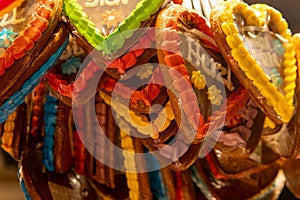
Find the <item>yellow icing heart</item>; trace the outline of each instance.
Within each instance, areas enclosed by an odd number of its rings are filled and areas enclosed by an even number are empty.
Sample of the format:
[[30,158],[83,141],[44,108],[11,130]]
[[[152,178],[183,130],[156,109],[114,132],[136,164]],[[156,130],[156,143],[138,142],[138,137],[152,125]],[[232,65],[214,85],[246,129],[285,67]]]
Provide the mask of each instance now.
[[233,0],[234,1],[223,2],[222,7],[223,12],[219,15],[222,22],[222,30],[226,36],[226,40],[231,50],[231,54],[238,63],[240,68],[244,71],[247,76],[259,90],[262,96],[266,98],[268,103],[276,112],[281,119],[282,122],[288,122],[292,115],[294,108],[293,101],[295,86],[295,80],[296,64],[294,55],[295,55],[293,46],[288,42],[283,45],[285,52],[283,56],[282,70],[284,75],[284,89],[285,95],[279,92],[276,86],[269,81],[269,77],[266,75],[261,67],[245,47],[243,39],[239,33],[239,29],[236,24],[234,15],[240,15],[244,17],[247,26],[262,27],[265,25],[266,14],[268,13],[270,17],[268,26],[274,32],[281,37],[288,40],[291,36],[291,33],[287,26],[287,22],[283,19],[281,14],[276,10],[266,5],[256,5],[251,7],[244,3]]

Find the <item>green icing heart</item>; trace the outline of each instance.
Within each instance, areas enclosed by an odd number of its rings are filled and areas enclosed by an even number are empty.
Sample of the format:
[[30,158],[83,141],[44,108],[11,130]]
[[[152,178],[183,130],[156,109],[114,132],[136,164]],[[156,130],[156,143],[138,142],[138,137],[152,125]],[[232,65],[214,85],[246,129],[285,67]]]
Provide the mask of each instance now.
[[165,0],[142,0],[136,5],[134,10],[130,13],[128,17],[124,19],[114,31],[107,36],[102,35],[101,31],[83,10],[82,6],[75,0],[63,0],[63,11],[69,18],[72,23],[77,29],[80,34],[96,49],[102,51],[103,55],[108,55],[113,53],[122,48],[124,44],[126,39],[130,38],[133,34],[135,29],[140,28],[142,22],[148,19],[159,10],[161,6],[165,3]]

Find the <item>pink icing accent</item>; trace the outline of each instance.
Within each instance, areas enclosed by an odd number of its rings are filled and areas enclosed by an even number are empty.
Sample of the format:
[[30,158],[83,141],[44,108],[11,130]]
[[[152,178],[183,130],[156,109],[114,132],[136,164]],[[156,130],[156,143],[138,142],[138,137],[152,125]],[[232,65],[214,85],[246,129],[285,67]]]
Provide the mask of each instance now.
[[229,146],[236,146],[240,144],[245,145],[247,140],[250,138],[251,134],[251,129],[254,123],[254,121],[258,113],[257,108],[257,107],[252,100],[250,100],[241,112],[240,122],[245,121],[245,123],[238,126],[230,130],[232,132],[226,133],[227,132],[222,132],[220,137],[218,141],[223,142],[224,145]]

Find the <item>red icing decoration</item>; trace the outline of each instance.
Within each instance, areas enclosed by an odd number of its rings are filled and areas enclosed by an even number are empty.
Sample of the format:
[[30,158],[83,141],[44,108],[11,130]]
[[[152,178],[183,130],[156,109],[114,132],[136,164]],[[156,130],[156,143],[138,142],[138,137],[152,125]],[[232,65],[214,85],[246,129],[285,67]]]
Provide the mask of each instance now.
[[180,6],[183,2],[183,0],[171,0],[176,4],[180,4]]
[[7,7],[11,4],[15,2],[15,0],[0,0],[0,10],[1,10]]
[[176,191],[176,200],[183,200],[183,192],[182,185],[181,172],[175,172],[176,186],[175,185]]
[[[85,175],[85,150],[84,143],[83,145],[81,138],[80,140],[79,134],[84,135],[78,131],[78,132],[75,131],[73,136],[74,140],[74,156],[75,172],[81,175]],[[83,113],[82,114],[83,116]]]
[[125,67],[126,69],[132,67],[135,63],[136,65],[137,60],[135,56],[132,52],[130,52],[128,53],[122,57],[123,62],[125,63]]
[[130,101],[134,106],[136,105],[137,107],[135,108],[138,108],[138,105],[137,105],[139,101],[142,101],[145,106],[151,106],[151,100],[148,99],[143,92],[139,91],[134,91],[130,99]]
[[5,69],[2,67],[0,67],[0,76],[4,74],[5,73]]

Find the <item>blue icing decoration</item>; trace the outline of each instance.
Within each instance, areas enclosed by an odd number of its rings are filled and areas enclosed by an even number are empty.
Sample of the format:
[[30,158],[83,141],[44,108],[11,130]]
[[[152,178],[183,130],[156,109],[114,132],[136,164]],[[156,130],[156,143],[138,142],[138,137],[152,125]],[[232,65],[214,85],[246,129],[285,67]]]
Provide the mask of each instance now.
[[207,185],[203,180],[199,174],[195,166],[192,166],[191,169],[191,176],[192,180],[195,184],[201,191],[207,199],[212,199],[213,197],[213,196],[210,191]]
[[31,198],[29,194],[29,192],[28,192],[23,179],[22,178],[20,172],[18,171],[17,175],[18,177],[21,189],[24,195],[26,200],[31,200]]
[[280,76],[280,75],[277,70],[278,69],[272,68],[274,69],[271,69],[270,73],[270,77],[275,86],[279,88],[283,85],[283,80]]
[[48,171],[54,171],[54,158],[53,153],[55,128],[56,122],[56,118],[57,104],[58,100],[48,94],[46,98],[46,101],[44,107],[45,113],[44,117],[45,131],[44,142],[43,153],[43,157],[42,161]]
[[282,45],[282,42],[278,39],[274,39],[273,42],[273,44],[277,53],[281,55],[283,55],[285,51],[285,50]]
[[56,101],[52,102],[48,102],[48,105],[52,105],[48,107],[46,109],[45,107],[45,112],[54,113],[56,113],[57,110]]
[[55,120],[53,124],[53,121],[47,121],[47,119],[44,120],[49,124],[49,125],[45,127],[45,131],[47,132],[51,132],[50,133],[55,131],[55,128],[52,126],[55,125],[56,119],[55,117],[55,119],[53,118],[51,119]]
[[74,56],[72,57],[67,60],[66,60],[64,64],[62,64],[62,73],[65,74],[70,75],[76,73],[79,68],[80,68],[81,64],[81,59],[78,57],[74,57]]
[[[168,200],[168,194],[162,178],[161,172],[158,170],[154,171],[148,172],[149,176],[150,187],[152,192],[157,199],[160,200]],[[152,155],[149,154],[149,157],[151,161],[147,162],[147,165],[148,169],[153,168],[159,169],[160,164],[159,163],[157,159]]]
[[36,86],[40,81],[40,77],[44,75],[48,69],[49,69],[54,66],[56,62],[62,54],[66,47],[67,47],[68,41],[68,37],[64,42],[58,49],[47,61],[47,62],[42,65],[39,70],[32,75],[24,84],[20,90],[15,92],[9,99],[7,99],[5,103],[0,107],[0,124],[4,122],[8,117],[9,115],[13,113],[17,106],[18,106],[23,102],[25,98]]
[[14,32],[13,33],[13,28],[8,28],[10,29],[3,28],[1,32],[0,33],[0,48],[8,48],[15,39],[15,37],[19,34]]

